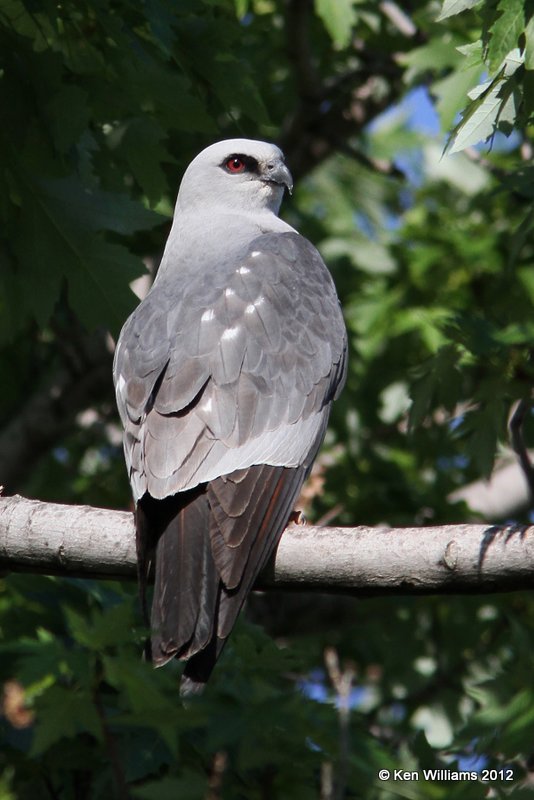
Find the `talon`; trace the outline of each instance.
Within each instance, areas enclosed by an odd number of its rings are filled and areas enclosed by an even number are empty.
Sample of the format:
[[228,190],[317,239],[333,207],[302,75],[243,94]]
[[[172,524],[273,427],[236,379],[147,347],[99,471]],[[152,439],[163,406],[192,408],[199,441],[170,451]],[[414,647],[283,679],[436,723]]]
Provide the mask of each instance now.
[[307,519],[302,511],[296,509],[291,512],[289,519],[288,524],[301,525],[307,525]]

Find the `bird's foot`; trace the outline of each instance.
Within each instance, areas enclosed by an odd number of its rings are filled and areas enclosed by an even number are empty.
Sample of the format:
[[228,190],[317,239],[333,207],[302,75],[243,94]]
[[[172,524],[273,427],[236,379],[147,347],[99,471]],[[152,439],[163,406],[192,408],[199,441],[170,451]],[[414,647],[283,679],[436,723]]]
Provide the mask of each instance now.
[[289,524],[302,525],[307,525],[307,520],[303,512],[299,510],[293,510],[290,515],[289,520]]

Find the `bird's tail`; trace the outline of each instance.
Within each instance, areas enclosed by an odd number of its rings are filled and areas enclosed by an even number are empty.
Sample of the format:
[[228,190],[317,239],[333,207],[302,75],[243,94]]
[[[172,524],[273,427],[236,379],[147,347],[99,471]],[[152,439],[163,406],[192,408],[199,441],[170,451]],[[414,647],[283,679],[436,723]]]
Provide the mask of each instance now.
[[146,610],[146,585],[152,562],[155,561],[154,590],[150,620],[151,636],[150,649],[151,659],[155,666],[161,666],[174,657],[186,659],[205,648],[211,640],[217,612],[219,578],[212,555],[209,536],[209,522],[210,510],[205,491],[193,490],[157,501],[147,495],[139,502],[137,513],[137,543],[141,600]]
[[137,522],[138,559],[142,599],[146,593],[146,584],[151,562],[155,560],[154,594],[150,621],[152,662],[158,667],[174,657],[187,661],[182,678],[181,694],[198,693],[207,681],[231,631],[241,608],[258,575],[277,544],[289,517],[305,476],[305,468],[288,468],[259,465],[233,473],[191,490],[160,500],[146,496],[138,503]]
[[185,667],[182,680],[182,693],[197,693],[208,679],[234,625],[241,609],[258,576],[277,545],[286,525],[306,474],[305,468],[289,468],[257,465],[217,479],[208,484],[206,489],[211,511],[210,522],[211,547],[220,580],[216,608],[216,621],[209,644],[191,657]]

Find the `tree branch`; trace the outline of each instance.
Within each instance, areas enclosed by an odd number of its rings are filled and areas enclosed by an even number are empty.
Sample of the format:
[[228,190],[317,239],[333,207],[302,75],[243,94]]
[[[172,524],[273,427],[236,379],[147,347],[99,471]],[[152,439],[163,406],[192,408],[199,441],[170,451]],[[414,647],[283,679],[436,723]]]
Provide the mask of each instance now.
[[[534,568],[534,528],[489,526],[480,524],[396,529],[359,527],[355,528],[323,528],[289,525],[275,555],[261,577],[257,588],[278,588],[338,592],[364,595],[498,592],[532,588]],[[137,573],[132,513],[78,506],[69,506],[40,502],[16,496],[0,499],[0,571],[24,572],[117,579],[133,579]]]
[[[284,120],[277,140],[285,154],[293,175],[297,181],[338,149],[340,142],[346,143],[355,139],[368,124],[395,101],[402,86],[403,68],[398,64],[394,54],[381,52],[378,55],[365,49],[362,43],[355,39],[352,44],[351,66],[341,74],[322,75],[319,68],[320,61],[315,52],[311,29],[311,20],[314,15],[312,0],[287,0],[285,5],[286,55],[291,66],[297,91],[293,111]],[[385,3],[391,13],[393,3]]]

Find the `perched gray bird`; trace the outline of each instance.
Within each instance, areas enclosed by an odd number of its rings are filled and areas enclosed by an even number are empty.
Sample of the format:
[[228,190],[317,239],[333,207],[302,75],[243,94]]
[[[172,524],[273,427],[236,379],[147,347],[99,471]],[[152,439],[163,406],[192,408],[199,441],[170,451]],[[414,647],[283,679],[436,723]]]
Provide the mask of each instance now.
[[115,352],[114,377],[118,407],[125,430],[124,450],[136,508],[137,550],[143,604],[149,569],[155,564],[155,581],[151,615],[151,656],[158,666],[175,657],[186,661],[182,688],[195,692],[207,681],[246,597],[277,544],[322,441],[332,403],[344,384],[346,365],[346,332],[333,281],[316,248],[277,216],[285,188],[292,190],[292,177],[277,146],[259,141],[236,139],[216,143],[202,151],[187,168],[179,190],[172,227],[154,286],[124,325]]

